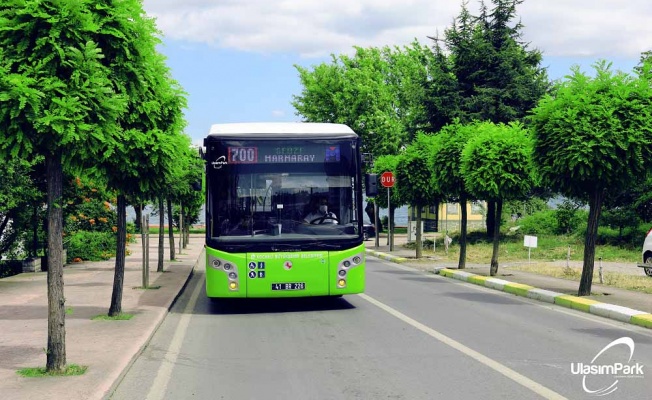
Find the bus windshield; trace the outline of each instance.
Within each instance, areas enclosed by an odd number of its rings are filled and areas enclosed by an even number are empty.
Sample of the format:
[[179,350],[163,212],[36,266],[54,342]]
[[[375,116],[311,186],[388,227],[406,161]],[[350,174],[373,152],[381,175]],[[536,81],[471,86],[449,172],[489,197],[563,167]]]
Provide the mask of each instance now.
[[356,153],[357,141],[352,139],[310,139],[300,140],[223,140],[208,142],[208,187],[207,208],[209,236],[216,244],[233,242],[256,244],[299,243],[309,241],[332,242],[358,240],[361,236],[359,201],[355,188],[360,186]]

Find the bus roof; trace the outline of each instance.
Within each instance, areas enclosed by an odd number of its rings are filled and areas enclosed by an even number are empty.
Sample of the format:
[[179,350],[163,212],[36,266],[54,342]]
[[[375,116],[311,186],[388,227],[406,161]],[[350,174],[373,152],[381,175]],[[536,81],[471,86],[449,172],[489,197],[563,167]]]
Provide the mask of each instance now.
[[331,137],[356,138],[357,134],[350,128],[344,124],[324,123],[294,122],[258,122],[254,123],[238,123],[216,124],[212,125],[208,136],[244,136],[264,138],[277,137],[301,137],[305,135],[312,137]]

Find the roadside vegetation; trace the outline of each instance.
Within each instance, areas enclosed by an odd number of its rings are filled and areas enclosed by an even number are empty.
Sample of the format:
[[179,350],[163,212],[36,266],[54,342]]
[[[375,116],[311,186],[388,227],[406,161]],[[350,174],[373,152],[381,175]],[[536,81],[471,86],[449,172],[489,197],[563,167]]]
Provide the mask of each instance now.
[[17,371],[18,374],[24,377],[31,378],[37,378],[51,376],[72,376],[83,375],[87,371],[88,367],[86,366],[80,366],[76,364],[69,364],[61,370],[50,371],[43,367],[24,368]]
[[[603,279],[601,283],[598,273],[593,278],[593,283],[617,288],[621,289],[637,291],[645,293],[652,294],[652,279],[642,274],[636,275],[609,271],[603,273]],[[579,282],[582,270],[578,267],[564,267],[552,266],[548,263],[536,263],[527,264],[511,265],[506,269],[513,270],[517,270],[542,275],[571,280]]]
[[[478,245],[491,237],[491,276],[499,273],[499,263],[523,252],[518,234],[536,234],[545,248],[547,241],[565,243],[546,252],[548,258],[563,258],[571,245],[571,256],[583,261],[578,296],[590,294],[596,259],[620,257],[620,249],[633,249],[642,243],[639,226],[652,223],[652,145],[652,52],[642,52],[640,62],[631,73],[613,70],[609,61],[597,59],[589,73],[574,67],[562,80],[549,81],[541,52],[523,40],[525,26],[521,24],[516,10],[523,0],[491,1],[473,14],[465,2],[453,22],[442,34],[434,31],[427,46],[416,41],[404,47],[356,48],[353,54],[332,55],[331,61],[308,68],[297,66],[303,91],[292,102],[298,114],[308,121],[345,123],[361,135],[367,170],[378,175],[391,170],[397,179],[389,194],[383,191],[373,200],[379,209],[389,207],[390,220],[396,207],[410,205],[416,228],[416,258],[423,256],[421,235],[422,209],[452,203],[461,204],[458,269],[475,259]],[[500,220],[517,213],[509,209],[509,202],[536,199],[545,203],[552,199],[568,199],[567,215],[537,214],[538,220],[524,221],[517,232],[505,232]],[[464,205],[471,201],[483,203],[486,240],[473,233],[466,237],[467,223]],[[553,216],[558,224],[552,232],[541,231]],[[373,205],[364,207],[373,222]]]
[[[486,231],[466,233],[466,219],[462,218],[460,234],[448,254],[463,269],[467,262],[491,260],[491,275],[498,274],[499,260],[524,259],[523,234],[536,235],[540,240],[534,256],[564,260],[570,247],[571,260],[583,260],[578,295],[590,294],[596,256],[606,261],[633,261],[652,217],[652,52],[642,52],[640,64],[630,73],[612,70],[609,61],[597,60],[590,74],[575,68],[561,81],[549,81],[541,52],[523,40],[524,28],[515,10],[524,0],[492,0],[481,3],[478,15],[472,15],[466,2],[443,35],[433,30],[429,44],[414,42],[404,47],[356,48],[352,54],[333,55],[330,62],[307,68],[296,66],[302,91],[291,102],[302,121],[344,123],[359,134],[367,172],[394,171],[398,181],[389,193],[372,200],[384,209],[389,194],[391,219],[395,208],[407,204],[417,210],[417,257],[422,257],[421,214],[423,207],[472,201],[486,203]],[[186,94],[173,77],[159,48],[159,31],[136,0],[105,3],[28,0],[0,5],[0,159],[0,258],[12,259],[48,256],[48,323],[47,374],[66,372],[64,261],[115,258],[115,279],[107,315],[120,316],[126,250],[130,235],[140,232],[143,205],[150,204],[157,210],[159,243],[158,272],[163,269],[164,212],[177,228],[183,227],[182,246],[203,202],[201,191],[203,164],[185,131]],[[543,207],[521,212],[533,200],[546,204],[552,198],[568,199],[553,211]],[[133,226],[126,222],[126,205],[134,206],[137,218]],[[174,260],[175,236],[168,230],[170,260]]]
[[[583,242],[581,238],[571,236],[553,235],[537,236],[537,248],[531,249],[530,256],[532,260],[543,261],[561,261],[566,260],[570,250],[570,261],[582,261],[583,253]],[[640,249],[631,247],[630,248],[611,244],[596,245],[596,260],[600,257],[603,261],[614,262],[622,262],[634,264],[640,261]],[[469,236],[470,240],[467,246],[467,263],[487,263],[491,258],[494,244],[486,239],[483,232],[471,232]],[[445,253],[444,240],[443,236],[437,233],[430,234],[425,233],[426,240],[424,242],[425,250],[423,255],[428,256],[435,254],[443,259],[450,261],[456,261],[459,254],[459,246],[457,240],[457,235],[452,235],[453,243],[449,247],[448,254]],[[511,235],[501,235],[500,259],[506,262],[521,261],[528,261],[528,248],[524,246],[523,236]],[[435,251],[433,252],[432,245],[433,241],[427,237],[433,237],[437,236],[435,243]],[[407,248],[414,248],[415,244],[409,244]]]
[[[537,236],[537,247],[530,250],[530,258],[539,261],[582,261],[584,254],[587,210],[579,206],[574,202],[565,199],[553,208],[542,201],[513,201],[506,204],[508,214],[517,215],[516,210],[521,210],[520,216],[512,220],[507,217],[503,218],[500,227],[500,260],[511,262],[528,259],[528,249],[524,244],[524,235]],[[613,218],[609,220],[605,217],[605,223],[598,231],[595,249],[596,260],[612,262],[639,263],[641,256],[641,245],[647,233],[652,225],[635,218],[624,220]],[[492,258],[493,244],[483,230],[469,232],[467,236],[467,261],[471,263],[486,262]],[[447,255],[444,251],[444,234],[425,232],[424,246],[427,250],[426,255],[432,255],[433,239],[437,255],[451,261],[455,260],[459,254],[460,232],[448,232],[453,241]],[[405,233],[404,227],[396,233]],[[414,247],[415,243],[408,246]]]

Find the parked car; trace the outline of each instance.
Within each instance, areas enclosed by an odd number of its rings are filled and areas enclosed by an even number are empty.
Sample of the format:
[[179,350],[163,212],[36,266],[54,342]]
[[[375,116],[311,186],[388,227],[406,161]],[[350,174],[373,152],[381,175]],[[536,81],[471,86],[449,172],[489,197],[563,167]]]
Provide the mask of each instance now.
[[652,229],[650,229],[646,237],[643,245],[642,254],[642,263],[638,266],[644,268],[645,274],[652,277]]
[[371,224],[364,224],[363,227],[363,236],[365,241],[376,236],[376,233],[375,226]]

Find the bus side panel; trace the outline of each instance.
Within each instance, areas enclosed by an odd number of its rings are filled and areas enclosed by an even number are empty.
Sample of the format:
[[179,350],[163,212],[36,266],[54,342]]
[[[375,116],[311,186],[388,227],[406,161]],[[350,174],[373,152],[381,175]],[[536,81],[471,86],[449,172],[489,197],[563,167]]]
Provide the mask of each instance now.
[[347,294],[363,293],[365,289],[365,251],[364,244],[348,250],[331,252],[330,253],[329,288],[330,295],[336,296]]
[[206,293],[209,298],[242,298],[246,297],[247,289],[246,285],[247,267],[245,254],[231,254],[206,247],[206,258],[207,262],[206,269]]

